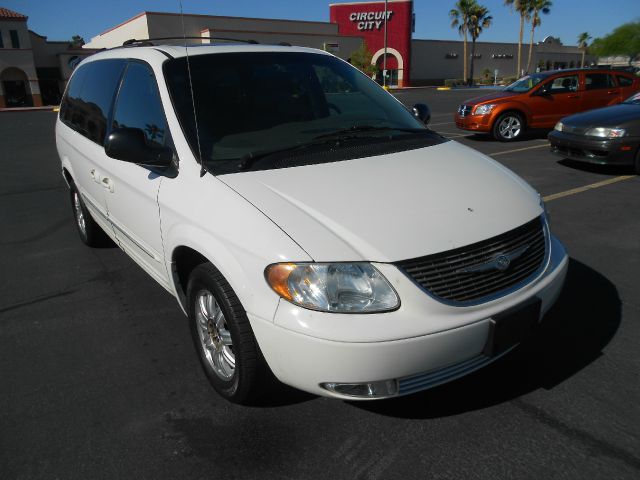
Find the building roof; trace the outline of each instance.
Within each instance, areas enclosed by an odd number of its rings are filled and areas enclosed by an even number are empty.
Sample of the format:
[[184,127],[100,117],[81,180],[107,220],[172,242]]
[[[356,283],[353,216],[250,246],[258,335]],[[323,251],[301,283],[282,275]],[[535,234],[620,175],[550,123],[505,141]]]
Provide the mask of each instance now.
[[17,20],[21,21],[24,20],[26,21],[28,17],[22,14],[3,7],[0,7],[0,19],[9,20]]

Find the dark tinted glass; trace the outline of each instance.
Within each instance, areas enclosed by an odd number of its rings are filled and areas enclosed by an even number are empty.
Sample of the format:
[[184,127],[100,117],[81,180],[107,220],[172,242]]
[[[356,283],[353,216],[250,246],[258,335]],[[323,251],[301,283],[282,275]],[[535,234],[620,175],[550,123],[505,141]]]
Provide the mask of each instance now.
[[93,62],[80,66],[73,76],[61,108],[60,117],[63,122],[91,140],[99,144],[104,142],[108,118],[120,77],[126,62],[125,60],[102,60]]
[[[384,129],[382,134],[368,133],[369,137],[384,135],[387,143],[401,142],[400,134],[389,129],[415,129],[425,134],[429,131],[403,106],[366,76],[346,63],[328,55],[293,52],[248,52],[190,56],[190,68],[193,85],[193,104],[192,102],[186,58],[165,61],[164,71],[175,109],[194,152],[199,151],[197,142],[199,138],[203,160],[215,169],[222,164],[237,165],[236,160],[264,152],[307,145],[322,136],[365,127]],[[197,129],[193,109],[195,102]],[[327,151],[336,145],[326,145]]]
[[3,38],[2,35],[2,31],[0,31],[0,48],[4,48]]
[[633,81],[633,80],[628,77],[619,75],[617,76],[618,80],[618,81],[621,87],[627,87],[632,85]]
[[18,33],[16,30],[10,30],[10,35],[12,47],[17,49],[20,48],[20,45]]
[[131,62],[128,67],[119,93],[116,106],[114,111],[113,128],[138,128],[144,132],[148,143],[152,146],[164,145],[166,122],[155,78],[151,69],[146,65],[136,62]]
[[591,74],[585,74],[585,84],[586,90],[602,89],[611,88],[615,88],[616,86],[612,75],[608,74],[598,73]]

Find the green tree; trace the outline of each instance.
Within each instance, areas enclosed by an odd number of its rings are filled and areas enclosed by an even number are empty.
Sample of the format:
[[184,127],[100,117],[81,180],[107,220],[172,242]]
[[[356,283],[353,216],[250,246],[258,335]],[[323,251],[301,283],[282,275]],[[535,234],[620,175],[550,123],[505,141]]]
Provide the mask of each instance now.
[[476,40],[483,31],[491,25],[492,20],[492,16],[488,15],[489,11],[486,7],[476,4],[471,11],[468,20],[468,31],[472,40],[472,48],[469,79],[468,80],[468,84],[473,84],[474,61],[475,57]]
[[632,62],[640,53],[640,21],[635,21],[624,24],[616,28],[609,34],[601,38],[595,39],[590,48],[595,53],[600,56],[606,56],[623,55],[629,57],[629,66]]
[[373,54],[368,48],[367,44],[363,40],[363,42],[359,48],[351,54],[351,64],[353,65],[369,76],[370,76],[377,72],[377,67],[372,64],[372,60]]
[[529,13],[531,28],[530,43],[526,70],[529,72],[531,67],[533,45],[534,41],[534,32],[537,27],[541,25],[541,14],[549,14],[552,4],[552,0],[529,0]]
[[516,77],[520,78],[522,70],[522,48],[524,27],[525,23],[530,19],[529,9],[530,0],[505,0],[505,5],[508,5],[512,7],[514,11],[518,13],[520,17],[520,23],[519,36],[517,60],[517,68]]
[[477,6],[476,0],[458,0],[454,6],[455,8],[450,11],[449,15],[452,21],[450,26],[453,28],[458,28],[458,32],[463,38],[463,77],[466,82],[468,75],[468,51],[467,42],[468,24],[470,13],[475,6]]
[[71,40],[71,45],[75,48],[81,48],[85,43],[84,38],[79,35],[74,35]]
[[578,37],[578,46],[582,51],[581,64],[581,68],[584,68],[585,57],[587,50],[589,40],[592,38],[589,34],[588,32],[582,32]]

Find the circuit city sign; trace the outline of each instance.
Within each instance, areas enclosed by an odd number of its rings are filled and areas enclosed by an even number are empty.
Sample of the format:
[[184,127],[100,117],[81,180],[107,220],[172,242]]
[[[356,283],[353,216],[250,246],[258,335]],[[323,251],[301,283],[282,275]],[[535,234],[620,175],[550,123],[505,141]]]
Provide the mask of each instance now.
[[[349,17],[350,22],[357,23],[357,29],[361,31],[378,29],[376,30],[380,30],[383,24],[385,16],[385,11],[371,12],[352,12]],[[393,11],[387,11],[386,17],[388,23],[393,15]]]

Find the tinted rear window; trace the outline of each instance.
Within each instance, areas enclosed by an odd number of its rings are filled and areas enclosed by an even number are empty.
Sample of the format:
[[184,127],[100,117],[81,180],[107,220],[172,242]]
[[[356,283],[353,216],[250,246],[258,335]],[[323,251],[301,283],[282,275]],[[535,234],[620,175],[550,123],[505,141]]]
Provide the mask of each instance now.
[[621,87],[627,87],[632,85],[633,84],[633,80],[630,78],[625,76],[619,75],[617,76],[618,80],[618,81]]
[[78,71],[74,73],[61,106],[60,118],[63,122],[89,139],[99,144],[103,143],[107,127],[107,123],[114,97],[126,60],[102,60],[89,63],[79,67]]
[[611,88],[615,88],[616,86],[612,75],[608,74],[600,73],[595,73],[591,74],[585,74],[585,84],[586,90],[590,90]]

